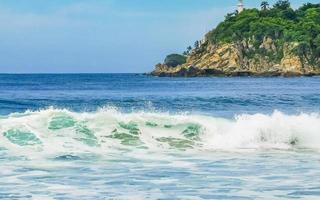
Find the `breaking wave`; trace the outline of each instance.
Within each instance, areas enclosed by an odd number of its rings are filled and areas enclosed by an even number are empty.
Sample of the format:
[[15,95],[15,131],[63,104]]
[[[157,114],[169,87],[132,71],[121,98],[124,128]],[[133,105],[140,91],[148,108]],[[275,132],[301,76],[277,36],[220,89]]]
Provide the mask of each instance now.
[[49,154],[83,152],[97,152],[102,154],[121,149],[133,150],[132,149],[161,151],[166,150],[179,150],[183,151],[194,150],[206,151],[225,150],[230,151],[244,149],[294,149],[299,148],[320,149],[320,114],[312,114],[287,115],[277,111],[270,115],[259,114],[249,115],[245,114],[236,116],[232,119],[223,118],[201,115],[158,113],[146,112],[122,113],[113,108],[106,108],[93,112],[78,113],[65,110],[51,108],[34,112],[17,113],[0,117],[0,148],[15,152],[44,152]]

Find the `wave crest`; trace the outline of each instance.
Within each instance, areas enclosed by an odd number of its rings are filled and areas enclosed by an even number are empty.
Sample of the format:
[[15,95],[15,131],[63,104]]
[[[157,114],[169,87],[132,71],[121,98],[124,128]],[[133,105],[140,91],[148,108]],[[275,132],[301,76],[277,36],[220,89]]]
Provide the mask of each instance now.
[[112,108],[105,108],[96,112],[86,113],[80,113],[50,108],[44,110],[0,117],[0,135],[1,139],[0,146],[11,151],[21,152],[21,149],[29,149],[47,153],[84,152],[96,152],[103,153],[119,149],[135,149],[166,150],[170,149],[187,150],[228,150],[251,149],[290,149],[299,148],[320,149],[320,114],[312,114],[287,115],[277,111],[270,115],[260,114],[249,115],[245,114],[236,116],[232,119],[220,118],[202,115],[157,113],[140,112],[132,113],[122,113]]

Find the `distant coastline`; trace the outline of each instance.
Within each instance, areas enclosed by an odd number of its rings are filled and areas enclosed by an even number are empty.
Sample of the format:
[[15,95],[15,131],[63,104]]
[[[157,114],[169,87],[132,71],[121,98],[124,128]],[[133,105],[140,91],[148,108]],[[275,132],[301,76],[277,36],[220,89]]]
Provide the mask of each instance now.
[[216,28],[206,34],[203,40],[195,42],[194,47],[188,47],[186,51],[182,54],[172,54],[167,56],[163,63],[157,64],[154,70],[150,74],[154,76],[180,77],[211,76],[254,76],[263,77],[284,76],[288,77],[301,76],[311,76],[320,75],[320,4],[314,4],[308,3],[295,10],[291,8],[290,2],[281,0],[271,7],[266,1],[262,2],[260,9],[245,9],[240,12],[236,11],[227,15],[224,21],[219,24]]

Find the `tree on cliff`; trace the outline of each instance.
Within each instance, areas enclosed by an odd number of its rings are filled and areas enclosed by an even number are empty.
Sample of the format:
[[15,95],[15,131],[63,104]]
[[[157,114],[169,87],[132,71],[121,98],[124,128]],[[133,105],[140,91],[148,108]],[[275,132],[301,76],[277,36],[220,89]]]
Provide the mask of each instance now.
[[194,43],[194,48],[197,49],[200,47],[200,43],[201,42],[197,41]]
[[269,3],[266,1],[262,1],[261,6],[261,10],[265,10],[264,11],[268,9],[269,7]]
[[276,48],[278,52],[273,55],[268,55],[280,61],[283,57],[282,49],[284,44],[293,44],[297,47],[292,51],[304,61],[316,66],[320,66],[320,4],[305,4],[297,10],[292,9],[288,0],[279,0],[274,4],[272,8],[264,9],[268,7],[266,3],[261,4],[262,10],[254,9],[247,9],[237,15],[230,14],[226,16],[225,20],[219,24],[216,28],[207,34],[207,38],[212,44],[227,43],[241,43],[244,41],[250,41],[256,50],[252,52],[244,52],[253,58],[255,55],[260,56],[268,53],[261,50],[260,46],[266,37],[271,38],[275,44]]
[[274,8],[276,9],[285,10],[289,9],[291,6],[290,2],[288,1],[290,0],[280,0],[274,4]]
[[164,64],[170,67],[175,67],[182,64],[186,63],[186,57],[182,55],[178,54],[172,54],[168,55],[165,59]]

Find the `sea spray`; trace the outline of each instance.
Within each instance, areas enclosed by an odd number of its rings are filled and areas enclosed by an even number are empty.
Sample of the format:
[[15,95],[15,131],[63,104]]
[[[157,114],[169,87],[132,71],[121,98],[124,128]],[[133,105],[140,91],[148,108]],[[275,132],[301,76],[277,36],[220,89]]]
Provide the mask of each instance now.
[[143,112],[123,113],[112,108],[101,109],[95,112],[87,112],[79,113],[58,109],[50,108],[34,112],[29,111],[21,114],[12,114],[8,116],[3,116],[0,120],[1,141],[0,147],[14,151],[18,149],[35,149],[39,152],[54,154],[73,152],[94,152],[102,155],[116,149],[148,149],[153,151],[172,150],[183,151],[190,150],[194,151],[217,150],[230,151],[244,149],[293,149],[297,148],[320,149],[320,117],[318,113],[310,114],[303,113],[296,115],[289,115],[276,111],[272,115],[259,114],[247,115],[249,114],[238,115],[231,119],[203,115],[159,113]]

